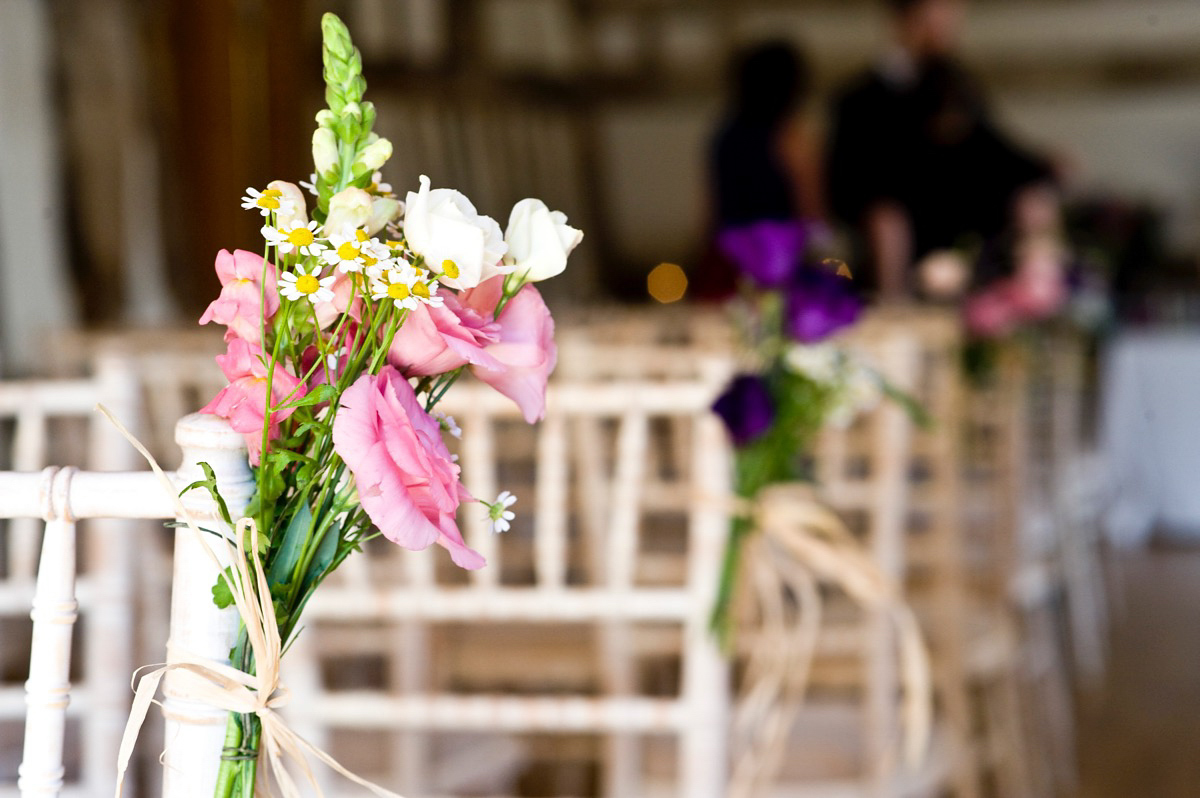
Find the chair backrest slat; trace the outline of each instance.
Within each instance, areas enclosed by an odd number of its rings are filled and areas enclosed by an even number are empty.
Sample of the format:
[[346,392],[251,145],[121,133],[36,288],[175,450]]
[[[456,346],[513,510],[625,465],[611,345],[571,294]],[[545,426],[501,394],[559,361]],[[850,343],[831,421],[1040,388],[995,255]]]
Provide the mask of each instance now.
[[568,473],[566,424],[563,415],[551,414],[538,430],[536,488],[536,527],[534,541],[535,576],[538,586],[548,589],[560,589],[566,584],[567,552],[567,517],[566,513]]
[[22,764],[19,769],[18,786],[24,798],[59,795],[64,783],[63,745],[70,686],[69,676],[73,630],[77,615],[77,603],[75,599],[76,539],[74,520],[64,514],[73,469],[51,469],[43,473],[45,494],[50,500],[32,609],[33,631],[29,678],[26,683],[26,732]]

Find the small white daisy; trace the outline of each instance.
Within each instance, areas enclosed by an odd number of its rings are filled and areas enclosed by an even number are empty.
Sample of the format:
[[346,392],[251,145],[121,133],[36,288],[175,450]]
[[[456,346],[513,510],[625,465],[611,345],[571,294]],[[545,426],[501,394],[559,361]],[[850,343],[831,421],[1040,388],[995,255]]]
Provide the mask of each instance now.
[[273,213],[280,213],[285,214],[292,212],[292,204],[291,200],[284,198],[281,191],[274,189],[267,189],[260,192],[252,187],[247,187],[246,195],[242,197],[242,208],[247,209],[259,210],[263,217],[268,217]]
[[329,248],[322,253],[321,258],[327,265],[334,266],[347,273],[362,271],[363,266],[359,259],[361,253],[360,243],[354,235],[348,236],[338,234],[329,238]]
[[317,177],[316,173],[311,173],[308,181],[299,181],[298,185],[314,196],[320,196],[317,187],[316,189]]
[[271,244],[276,246],[280,253],[286,254],[296,250],[307,256],[318,256],[326,246],[316,238],[317,221],[311,221],[306,225],[296,224],[289,228],[264,226],[261,231],[265,239]]
[[302,263],[298,265],[296,272],[285,272],[279,276],[279,291],[285,298],[295,301],[307,297],[313,304],[332,301],[333,297],[332,285],[336,278],[335,274],[324,278],[319,277],[321,270],[319,265],[314,263],[307,271]]
[[383,182],[382,171],[375,171],[372,175],[372,183],[366,188],[370,192],[385,197],[394,197],[392,186],[389,183]]
[[488,517],[491,522],[492,531],[497,534],[507,531],[511,528],[511,522],[515,517],[515,513],[508,509],[518,500],[512,493],[506,490],[501,492],[494,503],[488,505]]
[[440,307],[444,306],[444,297],[438,295],[439,284],[436,280],[429,282],[418,280],[412,287],[412,292],[417,298],[421,302],[432,307]]
[[369,274],[371,278],[370,288],[372,298],[378,301],[392,300],[396,308],[415,310],[420,301],[415,292],[415,287],[420,284],[415,270],[408,263],[395,268],[385,268],[371,267]]

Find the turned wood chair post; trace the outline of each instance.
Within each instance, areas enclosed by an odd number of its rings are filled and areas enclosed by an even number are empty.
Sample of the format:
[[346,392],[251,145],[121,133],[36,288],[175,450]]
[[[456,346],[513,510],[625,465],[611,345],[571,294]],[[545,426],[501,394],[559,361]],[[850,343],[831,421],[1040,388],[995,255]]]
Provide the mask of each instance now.
[[[176,661],[183,652],[226,663],[238,632],[238,616],[233,608],[218,610],[212,602],[211,590],[218,573],[191,530],[182,527],[176,531],[173,581],[167,661]],[[206,797],[213,795],[224,740],[226,712],[180,698],[169,673],[164,685],[165,744],[163,798]],[[214,469],[220,491],[234,520],[240,516],[254,489],[253,477],[248,465],[242,436],[215,416],[195,414],[184,417],[176,426],[176,440],[184,454],[177,481],[181,487],[204,477],[198,463],[206,462]],[[199,526],[228,534],[230,530],[219,518],[213,499],[203,490],[192,490],[183,496],[183,502]],[[227,558],[223,549],[214,547],[222,561]]]

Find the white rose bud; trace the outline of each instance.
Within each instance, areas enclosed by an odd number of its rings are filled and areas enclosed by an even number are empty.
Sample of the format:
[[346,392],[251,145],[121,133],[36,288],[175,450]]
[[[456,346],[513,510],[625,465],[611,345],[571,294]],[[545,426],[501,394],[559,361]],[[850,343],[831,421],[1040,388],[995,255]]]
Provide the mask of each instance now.
[[511,269],[503,267],[501,261],[507,250],[499,225],[491,218],[477,213],[472,203],[458,191],[450,189],[431,190],[429,177],[421,175],[419,193],[407,193],[404,227],[405,237],[411,249],[424,257],[428,268],[441,274],[440,281],[450,287],[461,290],[473,287],[495,275],[508,273]]
[[385,138],[381,138],[368,145],[358,156],[357,163],[365,167],[365,171],[372,172],[379,169],[392,155],[393,149],[391,142]]
[[521,200],[513,207],[505,235],[508,251],[505,261],[510,267],[515,276],[530,282],[541,281],[559,274],[565,269],[568,255],[582,241],[583,232],[567,225],[567,218],[562,212],[550,211],[542,200],[529,198]]
[[323,175],[336,168],[338,161],[337,139],[333,131],[325,127],[319,127],[314,132],[312,139],[312,148],[314,164],[317,175]]
[[330,237],[336,235],[350,236],[358,229],[367,225],[372,215],[372,197],[366,190],[351,187],[344,189],[336,194],[330,199],[329,210],[323,229],[324,237]]
[[[277,215],[277,228],[290,229],[296,226],[306,226],[308,221],[305,196],[299,187],[292,183],[284,181],[277,180],[269,183],[267,187],[281,192],[283,199],[289,201],[281,204],[281,210]],[[282,208],[291,208],[285,213]]]

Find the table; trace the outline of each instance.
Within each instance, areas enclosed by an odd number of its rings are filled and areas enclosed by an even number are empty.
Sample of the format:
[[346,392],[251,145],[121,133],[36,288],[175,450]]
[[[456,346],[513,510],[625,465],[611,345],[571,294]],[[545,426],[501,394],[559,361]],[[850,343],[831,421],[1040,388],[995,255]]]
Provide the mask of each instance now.
[[1200,328],[1128,332],[1117,337],[1107,351],[1104,361],[1100,430],[1102,448],[1110,470],[1112,504],[1105,518],[1105,530],[1111,544],[1124,547],[1144,545],[1156,528],[1173,537],[1200,542]]

